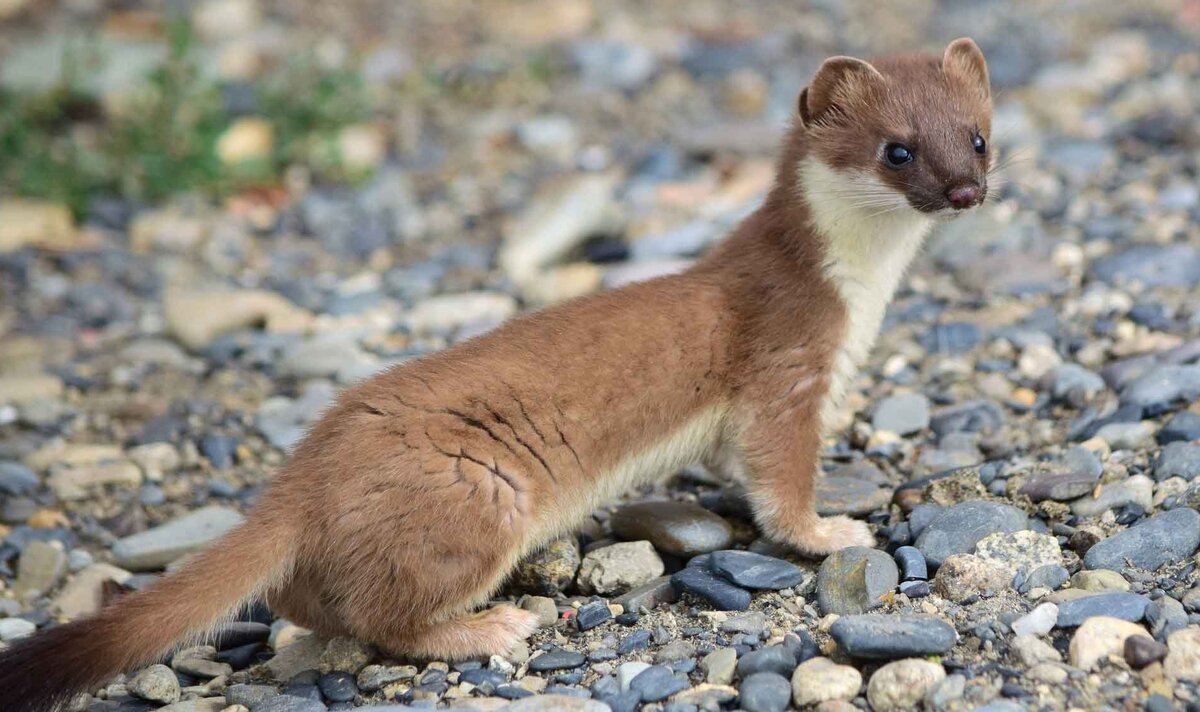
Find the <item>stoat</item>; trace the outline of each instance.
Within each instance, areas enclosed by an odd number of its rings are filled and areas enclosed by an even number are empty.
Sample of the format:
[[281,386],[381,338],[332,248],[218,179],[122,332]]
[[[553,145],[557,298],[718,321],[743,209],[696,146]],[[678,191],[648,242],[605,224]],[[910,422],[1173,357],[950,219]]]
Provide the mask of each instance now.
[[972,40],[959,38],[939,56],[901,56],[871,62],[840,56],[826,60],[799,96],[795,122],[784,141],[775,182],[764,202],[726,240],[686,272],[583,298],[510,321],[492,332],[389,370],[347,389],[314,426],[271,482],[249,520],[177,571],[89,617],[38,632],[0,652],[0,686],[9,712],[45,712],[117,674],[157,660],[183,641],[201,636],[252,598],[263,596],[276,613],[317,632],[358,638],[392,654],[454,659],[505,653],[537,628],[534,614],[508,605],[479,610],[524,555],[577,527],[591,512],[628,490],[698,461],[745,480],[758,526],[767,536],[816,557],[849,545],[874,545],[867,523],[814,513],[814,485],[822,436],[879,330],[886,305],[933,222],[981,204],[987,189],[992,104],[985,58]]

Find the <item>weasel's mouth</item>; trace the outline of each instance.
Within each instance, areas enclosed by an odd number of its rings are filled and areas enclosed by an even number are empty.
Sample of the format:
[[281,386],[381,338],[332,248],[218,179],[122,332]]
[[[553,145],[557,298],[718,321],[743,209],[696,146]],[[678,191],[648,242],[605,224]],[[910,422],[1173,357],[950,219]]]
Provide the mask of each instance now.
[[923,196],[908,196],[909,203],[917,211],[941,220],[949,220],[971,212],[981,206],[986,200],[986,188],[981,193],[979,199],[970,205],[956,206],[942,196],[929,197]]

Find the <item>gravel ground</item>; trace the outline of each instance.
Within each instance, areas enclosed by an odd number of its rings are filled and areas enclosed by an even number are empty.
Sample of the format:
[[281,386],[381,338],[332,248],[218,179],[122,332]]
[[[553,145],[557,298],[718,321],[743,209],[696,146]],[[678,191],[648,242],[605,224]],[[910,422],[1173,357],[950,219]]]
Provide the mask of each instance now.
[[[799,559],[758,536],[739,491],[694,468],[597,513],[577,534],[522,565],[503,596],[541,615],[544,628],[512,657],[457,663],[387,659],[348,640],[323,641],[257,607],[215,639],[81,698],[78,710],[305,712],[380,704],[486,710],[843,710],[1200,709],[1200,592],[1196,570],[1200,528],[1200,7],[1195,2],[1065,3],[654,3],[531,0],[526,3],[351,3],[343,13],[313,2],[210,0],[193,6],[215,72],[232,76],[310,42],[323,58],[354,57],[372,89],[385,95],[419,72],[436,72],[444,91],[394,108],[378,125],[388,149],[348,131],[375,176],[349,189],[291,177],[282,190],[251,192],[218,202],[185,195],[155,206],[101,197],[77,220],[57,204],[3,199],[0,214],[0,642],[94,611],[105,600],[142,587],[239,521],[285,453],[342,384],[479,333],[520,311],[682,268],[757,204],[771,177],[774,146],[800,85],[825,55],[929,47],[969,33],[985,48],[998,92],[996,143],[1008,165],[992,206],[939,229],[893,303],[879,343],[825,452],[822,513],[852,513],[876,525],[877,549],[846,549],[822,562]],[[49,6],[0,31],[1,83],[12,84],[63,27],[93,26],[119,55],[141,8],[84,1]]]

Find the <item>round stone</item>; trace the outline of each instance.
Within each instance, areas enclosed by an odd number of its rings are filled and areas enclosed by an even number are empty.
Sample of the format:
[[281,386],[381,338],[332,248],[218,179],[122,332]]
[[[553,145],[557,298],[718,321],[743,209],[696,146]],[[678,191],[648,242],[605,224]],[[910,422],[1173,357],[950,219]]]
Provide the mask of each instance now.
[[778,674],[770,672],[760,672],[749,676],[743,681],[739,690],[739,706],[747,712],[784,712],[791,700],[791,686],[786,678]]
[[874,549],[854,546],[841,549],[828,556],[819,569],[817,579],[817,601],[822,614],[836,613],[840,615],[864,613],[880,605],[885,597],[895,589],[899,582],[899,570],[894,560],[884,552]]
[[127,686],[130,693],[138,698],[163,704],[170,704],[179,700],[181,692],[176,674],[167,665],[157,664],[144,669],[131,679]]
[[792,676],[791,683],[794,704],[798,707],[813,705],[832,700],[851,700],[857,695],[862,683],[861,672],[850,666],[837,664],[827,658],[816,657],[808,660],[797,667]]
[[892,662],[883,666],[872,675],[867,685],[867,697],[874,712],[894,712],[916,708],[929,691],[947,676],[941,665],[930,661],[918,659],[906,659]]

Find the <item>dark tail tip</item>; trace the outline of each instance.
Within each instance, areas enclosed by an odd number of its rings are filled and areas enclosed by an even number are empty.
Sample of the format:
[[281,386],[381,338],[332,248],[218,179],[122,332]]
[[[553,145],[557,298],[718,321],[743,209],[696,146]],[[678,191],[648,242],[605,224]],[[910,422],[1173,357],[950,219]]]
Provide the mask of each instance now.
[[15,642],[0,652],[0,708],[7,712],[53,712],[60,709],[79,694],[104,681],[120,670],[112,649],[103,619],[90,618],[72,622],[39,632]]

